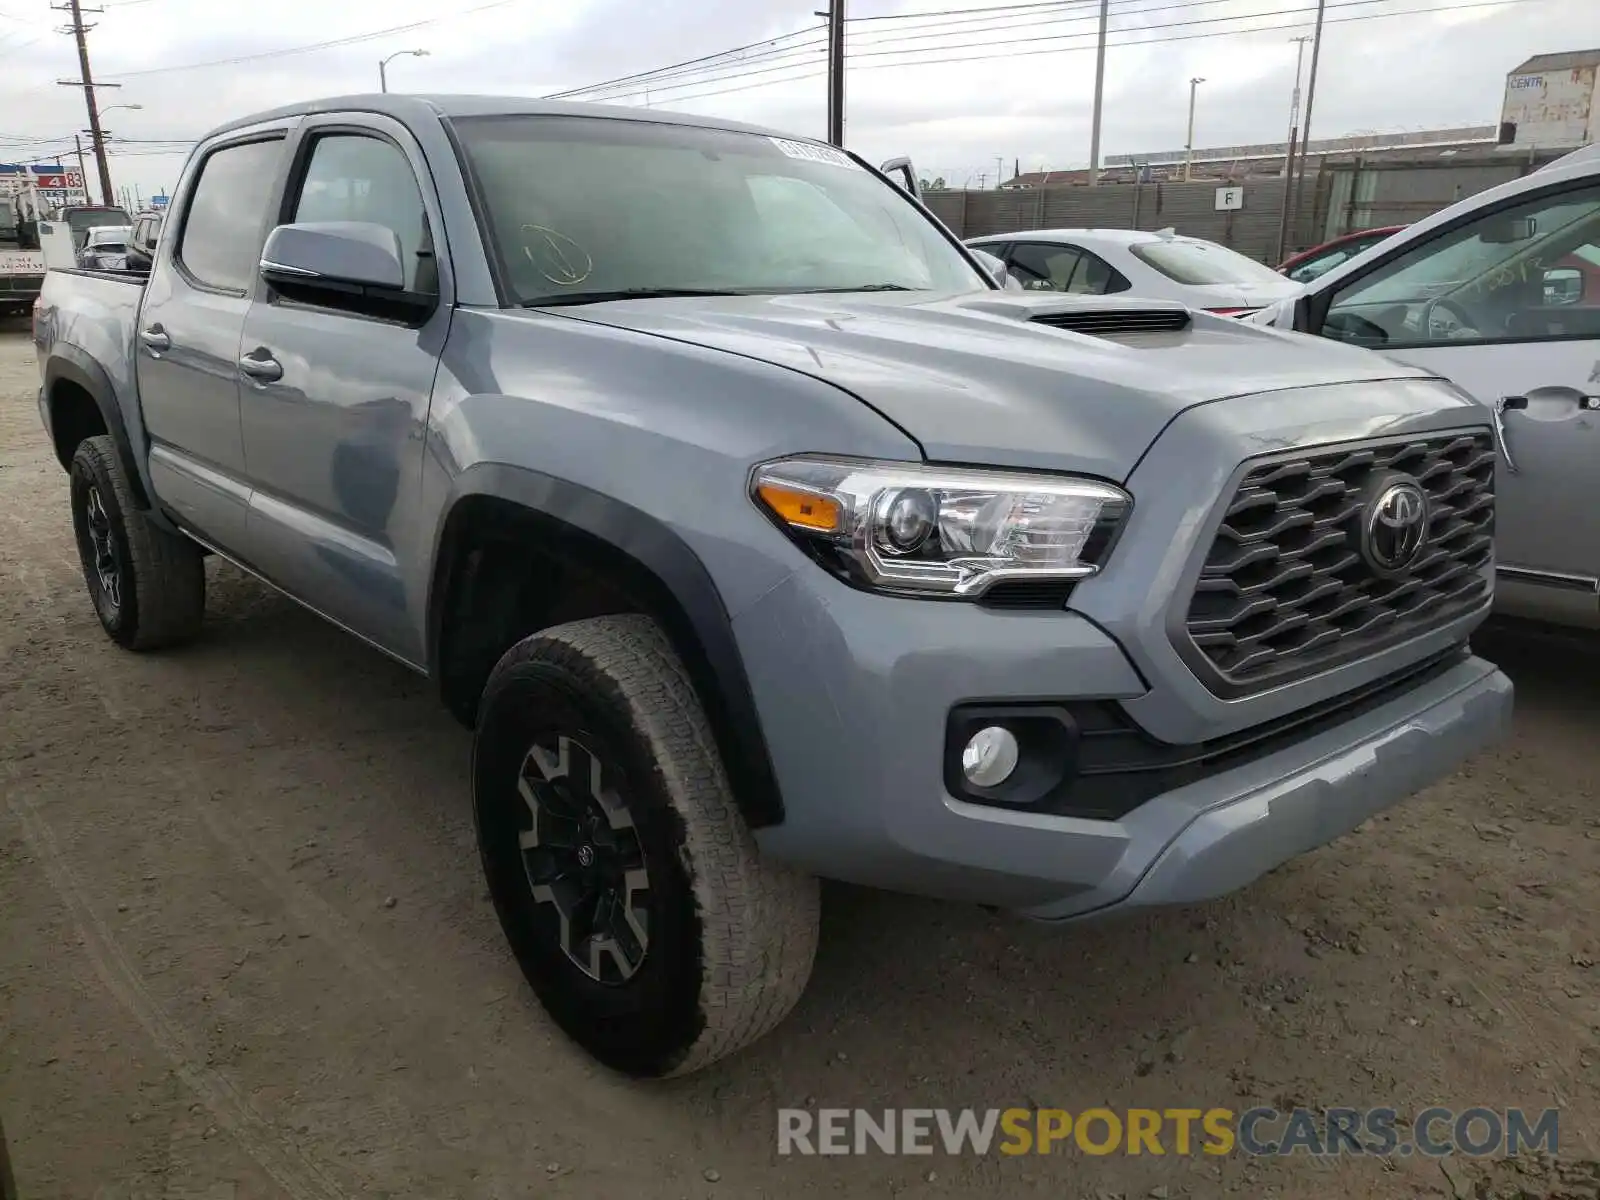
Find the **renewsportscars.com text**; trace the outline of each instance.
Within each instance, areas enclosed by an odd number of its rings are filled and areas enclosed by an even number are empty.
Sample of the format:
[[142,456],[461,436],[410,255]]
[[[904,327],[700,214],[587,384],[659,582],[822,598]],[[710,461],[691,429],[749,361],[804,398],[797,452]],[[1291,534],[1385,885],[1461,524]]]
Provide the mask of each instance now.
[[930,1155],[942,1151],[948,1155],[1081,1153],[1091,1155],[1246,1155],[1503,1156],[1559,1152],[1559,1109],[1428,1108],[1409,1121],[1392,1108],[1202,1109],[1177,1107],[1161,1109],[1023,1109],[779,1109],[777,1129],[779,1155]]

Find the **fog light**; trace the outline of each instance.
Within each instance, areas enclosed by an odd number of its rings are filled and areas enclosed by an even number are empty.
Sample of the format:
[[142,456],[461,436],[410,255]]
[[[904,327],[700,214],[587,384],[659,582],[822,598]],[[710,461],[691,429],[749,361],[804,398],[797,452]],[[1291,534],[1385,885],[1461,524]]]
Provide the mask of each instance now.
[[998,786],[1010,776],[1018,764],[1019,750],[1017,739],[1010,731],[1000,726],[988,726],[977,732],[965,746],[962,756],[963,773],[967,781],[974,786],[987,788]]

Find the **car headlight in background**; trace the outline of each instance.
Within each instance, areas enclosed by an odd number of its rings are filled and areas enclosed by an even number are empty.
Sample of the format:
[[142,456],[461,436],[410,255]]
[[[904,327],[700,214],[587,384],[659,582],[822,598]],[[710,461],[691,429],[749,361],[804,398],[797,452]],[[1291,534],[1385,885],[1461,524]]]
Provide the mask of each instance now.
[[978,598],[999,582],[1079,580],[1098,571],[1133,500],[1121,489],[1099,481],[1030,473],[955,468],[801,455],[765,464],[753,472],[752,493],[757,502],[818,560],[864,586],[904,594]]

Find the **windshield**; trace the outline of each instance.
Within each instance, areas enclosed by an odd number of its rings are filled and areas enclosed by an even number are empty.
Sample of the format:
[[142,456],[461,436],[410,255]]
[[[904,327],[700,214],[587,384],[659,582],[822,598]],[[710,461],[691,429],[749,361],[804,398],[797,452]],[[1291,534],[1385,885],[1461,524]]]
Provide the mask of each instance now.
[[988,284],[937,226],[922,216],[903,194],[831,147],[749,133],[645,121],[555,116],[496,116],[454,122],[487,210],[489,230],[516,301],[526,305],[577,301],[633,293],[770,293],[866,290],[982,291]]
[[1268,283],[1281,286],[1283,277],[1266,266],[1218,244],[1199,240],[1164,239],[1130,244],[1134,255],[1175,282],[1194,285],[1247,285]]
[[119,208],[98,208],[96,209],[77,209],[66,214],[65,219],[70,230],[74,233],[82,233],[92,228],[104,226],[128,226],[132,223],[129,215]]
[[104,226],[95,228],[89,233],[88,244],[99,249],[123,248],[127,239],[131,234],[131,226]]

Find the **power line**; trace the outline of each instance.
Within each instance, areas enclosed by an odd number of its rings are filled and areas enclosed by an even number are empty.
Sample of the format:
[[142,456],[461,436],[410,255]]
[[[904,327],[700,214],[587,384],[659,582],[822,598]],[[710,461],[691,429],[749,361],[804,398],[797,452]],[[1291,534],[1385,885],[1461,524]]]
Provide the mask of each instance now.
[[[545,98],[594,97],[599,93],[632,94],[646,89],[667,91],[756,74],[749,71],[718,75],[710,73],[728,68],[744,68],[764,64],[764,70],[778,70],[793,67],[826,44],[820,30],[809,30],[646,71],[555,93]],[[873,41],[852,40],[856,46],[881,47],[932,37],[948,37],[952,34],[928,34],[921,30],[942,27],[936,24],[908,32],[890,29],[866,31]],[[1205,5],[1227,3],[1232,0],[1180,0],[1142,8],[1116,9],[1117,15],[1128,16],[1195,8]],[[1098,18],[1060,17],[1035,13],[1022,24],[992,27],[997,33]],[[1029,5],[1016,7],[1082,8],[1087,4],[1097,4],[1100,0],[1051,0],[1048,5]],[[811,40],[795,46],[778,46],[777,42],[805,36]],[[769,48],[728,61],[713,61],[761,47]],[[849,54],[850,59],[862,56],[860,50]],[[900,14],[893,19],[910,19],[910,14]],[[1112,0],[1122,5],[1136,0]],[[942,50],[948,47],[939,46],[926,49]]]
[[[855,70],[877,70],[986,61],[995,59],[1091,51],[1097,47],[1094,43],[1077,46],[1053,46],[1040,49],[1005,50],[981,55],[961,55],[939,58],[913,58],[908,61],[878,62],[860,66]],[[1325,23],[1330,24],[1513,6],[1550,0],[1470,0],[1466,3],[1327,18]],[[750,75],[763,75],[775,71],[800,71],[760,82],[674,96],[671,102],[678,103],[753,90],[788,83],[815,80],[824,74],[815,68],[805,70],[800,63],[746,73]],[[1300,29],[1303,21],[1237,29],[1215,30],[1150,38],[1131,38],[1108,42],[1108,48],[1152,45]],[[901,55],[936,54],[940,48],[931,47],[926,49],[890,52]],[[1330,4],[1328,8],[1347,7],[1357,4],[1374,3],[1380,0],[1344,0],[1343,4]],[[1256,13],[1234,18],[1244,20],[1280,14]],[[727,76],[698,82],[720,82],[741,76]]]
[[[231,65],[308,53],[362,43],[399,33],[406,32],[517,3],[521,0],[487,0],[489,1],[454,13],[325,41],[194,63],[140,69],[108,74],[107,78],[122,79]],[[131,4],[137,0],[126,0]]]
[[[565,98],[582,94],[598,99],[597,93],[630,94],[645,90],[669,92],[683,88],[750,77],[799,67],[808,54],[825,44],[819,40],[802,47],[776,49],[772,52],[728,62],[708,62],[722,55],[708,55],[694,61],[707,63],[706,67],[680,71],[686,64],[670,64],[659,69],[563,92],[547,98]],[[949,44],[897,50],[908,43],[953,35],[883,30],[890,37],[856,45],[869,47],[848,52],[851,61],[880,57],[905,58],[910,55],[936,53],[958,48]],[[1315,12],[1314,5],[1301,7],[1116,28],[1113,33],[1129,33]],[[1140,8],[1120,8],[1112,11],[1119,17],[1134,17],[1163,12],[1188,11],[1233,0],[1171,0]],[[1087,31],[962,43],[961,49],[1017,46],[1092,36]],[[994,33],[1098,21],[1098,14],[1090,12],[1080,17],[1035,16],[1025,24],[996,27]],[[1099,0],[1051,0],[1050,8],[1097,4]],[[1350,0],[1330,7],[1349,7],[1392,2],[1388,0]],[[757,66],[761,69],[715,74],[709,72]],[[1135,0],[1116,0],[1125,4]]]
[[778,43],[802,37],[809,37],[815,40],[821,30],[803,30],[755,42],[657,68],[546,95],[543,99],[564,99],[575,95],[604,89],[609,90],[612,86],[640,81],[661,76],[697,64],[705,64],[737,54],[766,47],[774,47]]
[[[713,69],[725,67],[748,68],[765,62],[755,70],[738,70],[731,73],[698,75],[673,83],[660,81],[666,72],[674,71],[678,64],[660,69],[661,73],[651,77],[648,82],[649,90],[669,92],[683,88],[758,76],[796,68],[803,64],[794,61],[780,62],[783,57],[792,60],[803,55],[796,51],[785,50],[775,58],[768,60],[754,58],[716,65]],[[906,49],[884,48],[898,45],[901,41],[924,40],[931,34],[910,34],[868,44],[878,48],[852,51],[846,57],[852,62],[873,58],[892,57],[903,61],[900,65],[913,65],[908,56],[940,53],[957,47],[943,45]],[[1315,11],[1310,7],[1237,14],[1115,29],[1116,34],[1185,27],[1198,24],[1221,23]],[[962,44],[961,49],[1022,46],[1045,41],[1057,41],[1091,36],[1088,31],[1063,34],[1038,35]],[[1152,13],[1194,9],[1203,4],[1223,3],[1228,0],[1189,0],[1182,3],[1163,3],[1144,8],[1118,10],[1118,16],[1138,16]],[[555,98],[606,91],[615,94],[619,88],[601,83],[559,94]],[[1332,7],[1348,7],[1390,2],[1390,0],[1346,0]],[[1098,20],[1097,15],[1075,18],[1053,18],[1048,23]],[[628,93],[642,91],[646,82],[642,81],[622,90]],[[942,61],[963,61],[980,57],[963,55],[960,59]],[[1074,0],[1080,4],[1094,0]]]

